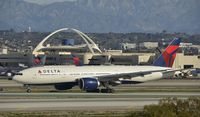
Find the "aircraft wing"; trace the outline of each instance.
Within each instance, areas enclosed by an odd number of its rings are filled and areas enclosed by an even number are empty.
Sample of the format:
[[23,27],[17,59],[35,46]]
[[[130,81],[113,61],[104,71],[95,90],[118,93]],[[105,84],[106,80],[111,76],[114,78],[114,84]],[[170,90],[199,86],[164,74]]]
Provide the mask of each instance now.
[[115,74],[114,74],[99,76],[97,76],[98,80],[103,82],[110,81],[116,81],[120,79],[118,78],[130,79],[134,77],[147,75],[152,73],[155,72],[162,72],[164,76],[173,76],[176,70],[173,70],[169,69],[171,70],[166,71],[168,70],[161,70],[147,71],[134,72],[130,73]]

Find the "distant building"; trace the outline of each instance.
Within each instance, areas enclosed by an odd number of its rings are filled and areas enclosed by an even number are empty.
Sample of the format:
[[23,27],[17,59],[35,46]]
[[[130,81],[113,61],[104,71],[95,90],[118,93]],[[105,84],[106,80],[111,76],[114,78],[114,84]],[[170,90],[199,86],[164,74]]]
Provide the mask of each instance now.
[[28,30],[28,32],[32,32],[32,29],[29,25]]
[[198,49],[198,54],[200,54],[200,45],[194,45],[192,46]]
[[191,43],[180,43],[180,47],[185,48],[192,47],[194,45]]
[[140,48],[153,49],[158,47],[158,42],[142,42],[144,43],[140,43]]
[[121,49],[124,50],[131,50],[136,49],[137,46],[136,43],[121,43]]
[[0,54],[8,54],[8,48],[7,47],[4,47],[0,48]]
[[189,68],[200,68],[200,56],[198,55],[191,55],[193,56],[189,55],[185,55],[182,53],[177,53],[176,59],[175,59],[174,63],[173,68],[178,68],[182,69]]
[[105,50],[105,53],[110,54],[122,54],[123,53],[122,50]]
[[198,45],[194,45],[191,43],[180,43],[180,47],[181,47],[184,54],[187,55],[198,55],[200,52],[200,46]]

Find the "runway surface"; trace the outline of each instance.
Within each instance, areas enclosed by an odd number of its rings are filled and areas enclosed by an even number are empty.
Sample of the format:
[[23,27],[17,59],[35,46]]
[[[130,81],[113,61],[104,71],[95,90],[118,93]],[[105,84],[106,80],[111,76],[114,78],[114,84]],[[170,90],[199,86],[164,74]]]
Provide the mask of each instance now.
[[[176,97],[182,99],[186,99],[189,97],[196,96],[200,97],[200,80],[193,79],[189,79],[183,80],[180,79],[172,80],[165,80],[153,81],[145,83],[134,85],[121,85],[116,87],[117,92],[112,94],[98,93],[77,93],[63,92],[59,93],[51,92],[56,90],[52,86],[38,87],[33,87],[33,93],[22,93],[26,91],[22,86],[22,84],[19,84],[13,81],[4,80],[0,80],[0,88],[5,89],[0,92],[0,112],[9,111],[40,111],[63,110],[119,110],[138,109],[142,109],[146,105],[152,104],[156,104],[160,101],[158,100],[169,97]],[[79,91],[81,90],[77,87],[73,91]],[[134,93],[125,93],[130,91]],[[12,93],[17,92],[19,93]]]
[[176,97],[182,99],[187,99],[188,97],[195,96],[200,96],[200,93],[192,92],[188,93],[184,92],[165,93],[155,92],[149,92],[147,93],[117,93],[113,94],[93,93],[0,93],[0,111],[36,111],[57,110],[109,110],[134,109],[141,109],[146,105],[152,104],[156,104],[158,103],[160,99],[170,97]]

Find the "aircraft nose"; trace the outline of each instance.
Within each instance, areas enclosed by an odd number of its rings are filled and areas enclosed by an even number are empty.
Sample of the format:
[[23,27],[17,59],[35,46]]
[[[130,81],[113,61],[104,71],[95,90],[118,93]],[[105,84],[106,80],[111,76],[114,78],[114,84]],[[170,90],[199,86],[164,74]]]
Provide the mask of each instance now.
[[17,75],[13,76],[12,80],[13,78],[13,80],[18,81],[19,77],[20,76],[15,76]]
[[20,82],[22,78],[22,73],[17,73],[11,78],[14,80]]

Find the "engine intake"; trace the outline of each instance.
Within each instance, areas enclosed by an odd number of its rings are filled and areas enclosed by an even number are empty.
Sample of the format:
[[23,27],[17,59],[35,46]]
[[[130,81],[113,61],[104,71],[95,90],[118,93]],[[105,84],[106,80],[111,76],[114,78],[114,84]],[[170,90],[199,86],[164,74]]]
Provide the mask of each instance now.
[[94,78],[83,78],[79,80],[79,85],[80,89],[87,91],[93,91],[98,90],[96,89],[100,86],[100,82],[96,79]]

